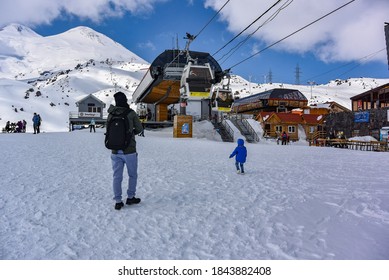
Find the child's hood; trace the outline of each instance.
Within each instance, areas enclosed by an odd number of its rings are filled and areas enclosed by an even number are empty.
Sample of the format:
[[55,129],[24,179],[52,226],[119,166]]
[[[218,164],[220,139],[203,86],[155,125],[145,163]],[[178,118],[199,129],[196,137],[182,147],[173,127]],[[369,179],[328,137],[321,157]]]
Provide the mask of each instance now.
[[237,142],[238,146],[244,146],[244,140],[242,139],[238,139]]

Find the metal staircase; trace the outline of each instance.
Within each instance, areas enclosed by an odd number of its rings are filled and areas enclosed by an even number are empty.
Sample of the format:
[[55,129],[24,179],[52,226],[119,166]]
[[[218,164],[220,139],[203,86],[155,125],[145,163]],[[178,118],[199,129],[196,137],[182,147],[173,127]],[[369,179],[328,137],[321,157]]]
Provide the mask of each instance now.
[[241,134],[245,137],[247,142],[252,143],[254,143],[259,142],[259,138],[257,134],[243,115],[231,115],[230,118],[231,122],[238,128]]
[[220,134],[223,141],[224,142],[234,142],[234,133],[233,131],[225,120],[221,121],[223,122],[213,122],[213,125],[217,132]]

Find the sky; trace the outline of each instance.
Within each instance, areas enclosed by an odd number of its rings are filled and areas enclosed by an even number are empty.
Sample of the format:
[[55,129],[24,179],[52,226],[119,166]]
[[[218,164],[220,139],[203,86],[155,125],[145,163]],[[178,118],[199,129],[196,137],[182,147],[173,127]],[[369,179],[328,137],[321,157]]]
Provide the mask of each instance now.
[[[80,25],[87,26],[110,37],[150,63],[163,51],[178,46],[184,49],[186,42],[185,37],[187,32],[198,37],[190,45],[191,50],[208,52],[216,58],[223,69],[230,69],[234,73],[256,83],[273,82],[306,84],[310,82],[321,84],[338,78],[345,79],[352,77],[388,78],[389,74],[384,31],[384,22],[389,22],[389,0],[330,0],[322,2],[318,6],[317,1],[301,0],[264,1],[248,0],[146,0],[139,1],[107,0],[28,0],[2,0],[0,4],[0,27],[12,23],[24,24],[43,36],[48,36],[64,32]],[[346,6],[292,35],[295,32],[345,4]],[[253,25],[228,45],[227,43],[251,24]],[[241,47],[235,48],[239,43],[243,43]]]

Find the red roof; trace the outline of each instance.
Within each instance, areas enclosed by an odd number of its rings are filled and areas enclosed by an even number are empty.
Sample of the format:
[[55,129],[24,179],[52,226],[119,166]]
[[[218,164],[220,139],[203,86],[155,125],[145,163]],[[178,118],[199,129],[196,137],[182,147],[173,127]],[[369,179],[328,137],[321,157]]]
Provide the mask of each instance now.
[[319,124],[323,122],[324,118],[324,116],[322,115],[307,114],[303,114],[302,116],[306,123],[311,124]]
[[277,117],[282,121],[280,122],[287,123],[303,123],[303,119],[302,119],[301,115],[292,113],[275,113]]
[[258,116],[260,115],[262,119],[266,119],[270,118],[274,113],[275,115],[275,112],[259,112]]

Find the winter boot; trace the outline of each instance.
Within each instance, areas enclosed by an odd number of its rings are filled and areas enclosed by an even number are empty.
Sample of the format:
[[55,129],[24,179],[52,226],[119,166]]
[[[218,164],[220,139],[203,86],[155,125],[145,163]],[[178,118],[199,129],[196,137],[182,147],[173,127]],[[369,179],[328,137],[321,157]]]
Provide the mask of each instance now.
[[141,201],[141,199],[139,198],[134,197],[132,198],[127,198],[126,203],[127,205],[136,204],[140,203]]
[[124,203],[122,202],[117,203],[115,204],[115,208],[116,210],[120,210],[124,205]]

